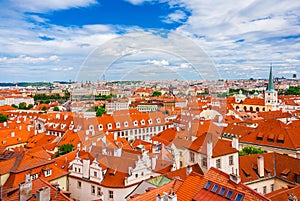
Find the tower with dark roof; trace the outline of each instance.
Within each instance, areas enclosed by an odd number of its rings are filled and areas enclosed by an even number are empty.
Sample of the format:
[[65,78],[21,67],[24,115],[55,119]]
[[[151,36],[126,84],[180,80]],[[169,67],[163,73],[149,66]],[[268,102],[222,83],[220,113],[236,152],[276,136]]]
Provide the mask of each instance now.
[[272,106],[272,109],[276,109],[275,108],[278,102],[278,96],[277,92],[274,88],[274,83],[272,71],[272,64],[270,67],[269,79],[267,88],[265,92],[265,105],[268,106]]

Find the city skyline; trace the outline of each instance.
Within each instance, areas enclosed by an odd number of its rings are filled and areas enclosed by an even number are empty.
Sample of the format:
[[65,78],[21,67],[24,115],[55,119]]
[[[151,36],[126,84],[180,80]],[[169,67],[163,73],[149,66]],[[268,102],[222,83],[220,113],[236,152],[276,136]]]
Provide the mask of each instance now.
[[[76,80],[76,76],[88,56],[94,50],[112,39],[136,32],[147,33],[159,32],[161,38],[167,37],[171,33],[183,36],[194,42],[209,56],[222,79],[267,78],[270,62],[273,66],[274,76],[291,78],[293,74],[299,74],[300,52],[299,40],[300,36],[299,17],[300,3],[295,1],[265,1],[221,2],[207,3],[203,1],[169,0],[152,1],[144,0],[111,1],[81,0],[60,2],[55,0],[44,2],[29,1],[0,1],[1,11],[0,43],[2,47],[0,54],[1,82],[34,81]],[[115,64],[126,69],[136,66],[146,69],[152,67],[163,68],[176,66],[189,74],[190,68],[183,62],[175,61],[167,55],[160,55],[156,53],[151,55],[137,55],[133,58],[127,57]],[[99,79],[103,78],[99,74]]]

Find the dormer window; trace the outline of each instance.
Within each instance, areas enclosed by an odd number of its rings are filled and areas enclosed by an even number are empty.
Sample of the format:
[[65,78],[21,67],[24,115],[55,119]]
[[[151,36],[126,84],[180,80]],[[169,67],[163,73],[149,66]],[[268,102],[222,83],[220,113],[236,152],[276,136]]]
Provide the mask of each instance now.
[[126,120],[124,123],[124,127],[128,127],[128,122]]
[[152,124],[152,119],[149,119],[148,122],[150,124]]
[[94,126],[92,125],[90,125],[89,128],[89,130],[94,130]]
[[36,173],[37,174],[32,174],[31,176],[31,180],[34,180],[38,178],[38,174]]
[[107,126],[108,129],[112,129],[112,124],[110,123],[108,123]]
[[116,128],[120,128],[120,123],[118,122],[116,122]]
[[104,125],[100,124],[98,126],[99,131],[103,130],[103,126]]
[[141,120],[141,125],[145,125],[145,120]]
[[136,121],[133,122],[134,126],[138,126],[138,121],[134,120]]
[[45,177],[51,176],[52,174],[52,169],[48,169],[44,171]]
[[157,123],[161,123],[161,122],[160,118],[157,118],[156,121]]

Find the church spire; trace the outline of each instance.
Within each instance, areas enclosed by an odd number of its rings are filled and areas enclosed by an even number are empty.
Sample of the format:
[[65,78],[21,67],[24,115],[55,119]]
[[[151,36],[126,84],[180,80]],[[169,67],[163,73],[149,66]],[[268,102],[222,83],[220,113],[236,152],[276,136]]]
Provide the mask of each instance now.
[[267,91],[271,92],[275,91],[274,88],[273,78],[272,71],[272,65],[271,63],[270,69],[269,80],[268,84]]

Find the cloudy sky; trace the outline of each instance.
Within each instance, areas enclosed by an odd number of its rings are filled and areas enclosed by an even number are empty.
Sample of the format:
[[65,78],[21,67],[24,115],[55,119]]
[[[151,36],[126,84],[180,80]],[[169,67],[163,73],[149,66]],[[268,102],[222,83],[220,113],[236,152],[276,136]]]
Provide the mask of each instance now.
[[[48,0],[41,1],[33,0],[0,0],[0,7],[0,82],[27,81],[76,80],[79,72],[96,49],[119,37],[135,32],[156,33],[163,38],[167,38],[170,33],[179,35],[192,41],[208,56],[215,67],[220,78],[230,79],[259,78],[267,78],[270,64],[273,63],[274,75],[278,77],[291,77],[293,73],[298,73],[299,78],[300,66],[300,0],[245,0],[241,1],[231,0],[222,1],[190,0]],[[184,79],[195,79],[192,72],[188,78],[191,64],[182,57],[178,56],[175,48],[172,53],[158,51],[145,54],[141,53],[126,55],[113,62],[111,69],[115,70],[108,79],[117,79],[112,75],[122,68],[134,74],[134,69],[141,71],[145,78],[154,79],[156,75],[152,68],[168,69],[172,68],[171,72],[180,69],[180,73],[188,74]],[[152,43],[153,49],[161,49],[158,43]],[[168,73],[164,73],[164,79],[168,79]],[[99,75],[100,80],[103,75]]]

